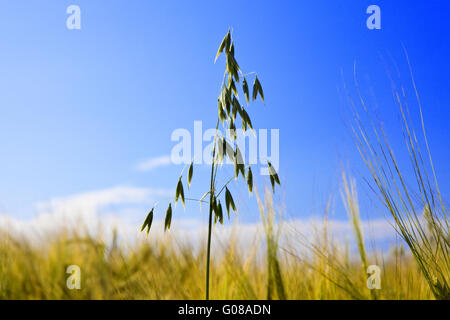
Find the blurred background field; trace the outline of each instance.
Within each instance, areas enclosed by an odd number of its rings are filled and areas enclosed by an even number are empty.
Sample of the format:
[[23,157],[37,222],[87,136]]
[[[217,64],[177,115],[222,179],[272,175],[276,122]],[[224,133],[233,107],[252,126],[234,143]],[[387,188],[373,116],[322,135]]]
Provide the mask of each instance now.
[[[327,207],[310,233],[306,234],[294,222],[282,221],[281,212],[273,202],[271,192],[265,192],[265,200],[261,200],[262,218],[260,228],[249,237],[248,231],[235,223],[227,237],[214,236],[213,241],[214,246],[212,264],[211,295],[213,299],[427,299],[434,298],[412,255],[400,243],[386,250],[368,250],[365,263],[356,249],[356,238],[351,237],[344,241],[334,238],[333,225],[327,222]],[[131,242],[119,241],[117,232],[109,233],[108,238],[100,229],[95,232],[83,231],[73,232],[74,228],[66,228],[38,240],[21,235],[10,235],[6,229],[0,233],[0,299],[204,299],[204,272],[205,248],[180,237],[175,237],[170,234],[154,236]],[[368,275],[365,271],[364,263],[375,264],[381,268],[381,289],[369,290],[367,286]],[[81,290],[69,290],[66,284],[69,275],[66,271],[69,265],[79,265],[81,272]],[[353,228],[349,219],[349,230]],[[247,235],[247,241],[240,240]]]

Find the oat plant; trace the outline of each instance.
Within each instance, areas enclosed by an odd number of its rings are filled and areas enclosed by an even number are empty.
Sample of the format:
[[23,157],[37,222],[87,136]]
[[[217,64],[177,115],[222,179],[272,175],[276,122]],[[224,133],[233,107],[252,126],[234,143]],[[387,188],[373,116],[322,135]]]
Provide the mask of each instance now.
[[[241,128],[244,132],[248,130],[254,131],[250,117],[247,111],[248,105],[259,97],[264,103],[264,93],[256,72],[244,74],[238,64],[235,57],[235,46],[230,29],[223,39],[216,55],[215,63],[221,54],[225,55],[226,61],[223,79],[217,101],[218,113],[212,152],[212,159],[210,175],[209,188],[203,196],[198,199],[184,197],[183,173],[187,166],[183,170],[178,180],[175,192],[175,197],[171,199],[165,199],[170,202],[166,211],[164,230],[170,229],[172,218],[172,202],[176,203],[179,199],[185,206],[185,201],[195,201],[201,204],[206,202],[209,206],[208,234],[207,239],[205,292],[207,301],[209,299],[210,277],[211,243],[212,230],[218,221],[222,225],[224,212],[221,200],[225,202],[228,219],[230,218],[230,208],[236,212],[236,206],[232,195],[228,187],[231,182],[242,176],[248,187],[249,194],[253,189],[253,175],[250,164],[246,166],[240,150],[238,146],[236,132],[238,119],[241,119]],[[216,182],[219,169],[227,159],[234,165],[234,176],[229,178],[224,185],[218,186]],[[273,191],[275,191],[275,185],[280,183],[278,175],[272,165],[268,161],[269,176]],[[158,201],[147,216],[140,231],[146,230],[148,236],[153,219],[154,211]],[[193,160],[189,166],[187,174],[187,185],[189,189],[193,175]],[[245,98],[245,106],[241,102],[238,92],[238,86],[242,87],[242,92]],[[253,78],[252,95],[250,98],[249,81]],[[218,129],[222,126],[227,135],[222,135]]]

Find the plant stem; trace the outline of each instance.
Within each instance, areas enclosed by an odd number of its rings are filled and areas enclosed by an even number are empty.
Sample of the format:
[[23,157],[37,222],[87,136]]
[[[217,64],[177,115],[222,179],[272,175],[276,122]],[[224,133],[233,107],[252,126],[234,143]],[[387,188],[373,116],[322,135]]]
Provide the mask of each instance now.
[[210,265],[210,255],[211,239],[212,219],[212,202],[210,202],[209,215],[208,235],[207,249],[206,268],[206,300],[209,300],[209,285]]
[[211,170],[210,193],[209,212],[208,235],[207,246],[206,269],[206,300],[209,300],[209,288],[210,268],[210,257],[211,243],[212,223],[213,203],[215,191],[214,190],[214,164],[215,164],[214,160],[215,156],[216,144],[217,132],[219,124],[219,119],[218,117],[216,127],[216,132],[214,140],[214,145],[213,150]]

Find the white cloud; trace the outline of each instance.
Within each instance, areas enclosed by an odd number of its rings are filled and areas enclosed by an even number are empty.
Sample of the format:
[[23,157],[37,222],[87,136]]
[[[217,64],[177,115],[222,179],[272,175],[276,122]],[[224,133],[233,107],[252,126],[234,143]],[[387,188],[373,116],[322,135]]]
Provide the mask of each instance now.
[[164,189],[154,189],[133,187],[121,186],[111,188],[86,192],[64,197],[58,197],[46,202],[40,202],[36,204],[37,212],[67,212],[72,213],[76,211],[88,211],[90,212],[98,210],[103,207],[111,205],[115,205],[135,203],[148,203],[155,200],[156,197],[164,196],[168,194],[169,191]]
[[[26,220],[18,219],[5,215],[0,215],[0,230],[4,229],[13,234],[27,237],[33,241],[40,240],[44,241],[64,229],[68,231],[88,231],[92,235],[102,237],[107,243],[112,237],[112,233],[115,228],[123,245],[127,245],[136,241],[152,241],[159,239],[171,238],[180,244],[191,244],[196,250],[206,243],[207,227],[206,219],[190,219],[178,217],[172,221],[172,226],[169,232],[164,233],[164,224],[163,217],[155,218],[148,240],[139,229],[147,211],[154,201],[170,194],[169,190],[128,187],[115,187],[107,189],[87,192],[64,197],[55,198],[49,201],[36,204],[38,214],[32,219]],[[219,225],[214,229],[213,247],[219,252],[221,247],[226,247],[230,240],[234,237],[238,249],[245,250],[254,245],[263,244],[265,236],[261,223],[240,223],[237,219],[232,223],[227,223],[223,226]],[[301,245],[301,238],[312,242],[323,229],[323,221],[316,218],[309,218],[301,219],[297,218],[283,223],[280,241],[280,247],[288,247]],[[391,243],[395,238],[395,231],[386,219],[378,219],[370,221],[363,221],[362,226],[367,246],[371,245],[368,241],[382,242],[386,241]],[[345,220],[328,220],[328,226],[334,243],[342,244],[348,239],[351,245],[355,243],[350,223]]]
[[133,225],[132,221],[142,218],[143,213],[158,199],[171,194],[170,190],[121,186],[111,188],[86,192],[72,195],[65,197],[58,197],[45,202],[40,202],[35,205],[37,212],[36,216],[32,219],[25,220],[21,219],[16,219],[7,215],[0,215],[0,229],[4,229],[14,234],[21,234],[33,237],[50,235],[63,229],[70,230],[76,230],[81,227],[86,228],[91,232],[96,232],[100,228],[111,230],[115,227],[126,232]]
[[[172,195],[172,190],[120,186],[111,188],[80,193],[63,197],[54,198],[49,201],[36,203],[37,213],[34,218],[25,220],[6,215],[0,215],[0,230],[5,230],[14,235],[25,236],[33,241],[40,240],[44,241],[53,235],[57,235],[61,230],[70,231],[87,231],[92,235],[102,237],[107,243],[111,238],[114,228],[124,245],[137,241],[171,238],[181,244],[191,244],[196,250],[206,243],[207,225],[206,217],[202,219],[189,219],[180,216],[173,219],[170,232],[164,233],[163,213],[155,217],[149,239],[139,230],[146,213],[156,200]],[[244,250],[253,245],[258,245],[264,242],[265,236],[260,222],[248,223],[239,223],[238,218],[232,223],[227,223],[223,226],[219,225],[214,229],[213,247],[219,248],[227,245],[232,238],[236,239],[237,248]],[[314,242],[315,238],[324,230],[324,225],[322,220],[315,218],[297,218],[283,222],[280,240],[280,247],[289,247],[293,245],[299,246],[305,240]],[[396,234],[393,228],[385,218],[362,222],[363,231],[368,249],[372,241],[379,243],[391,243],[395,240]],[[330,220],[328,222],[329,234],[335,244],[343,244],[347,239],[352,246],[355,242],[351,224],[346,220]]]
[[170,165],[172,163],[171,161],[171,157],[167,155],[147,159],[141,162],[136,166],[136,170],[141,171],[149,171],[159,167],[166,166]]

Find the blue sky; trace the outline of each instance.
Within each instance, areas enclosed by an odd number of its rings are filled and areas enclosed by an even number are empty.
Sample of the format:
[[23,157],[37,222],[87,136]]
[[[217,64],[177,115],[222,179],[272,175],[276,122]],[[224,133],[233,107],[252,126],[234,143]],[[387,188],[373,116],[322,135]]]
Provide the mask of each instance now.
[[[407,48],[422,101],[432,154],[444,197],[450,192],[449,142],[450,96],[448,76],[450,72],[450,26],[447,18],[450,5],[447,1],[226,1],[85,1],[31,1],[18,0],[0,2],[0,149],[0,212],[18,218],[28,218],[37,214],[36,203],[49,201],[55,198],[121,186],[167,190],[175,187],[181,167],[171,165],[144,172],[135,169],[141,161],[169,154],[174,144],[169,138],[176,127],[193,131],[193,120],[203,120],[203,128],[214,127],[217,109],[216,101],[224,67],[223,58],[213,63],[217,47],[230,26],[233,30],[237,58],[244,72],[257,71],[265,92],[266,104],[256,103],[249,108],[255,128],[280,128],[280,175],[283,186],[278,195],[290,216],[303,217],[322,209],[330,193],[336,197],[336,217],[345,218],[339,199],[340,171],[343,166],[354,171],[359,183],[358,169],[362,170],[361,161],[345,128],[348,106],[342,96],[343,79],[350,84],[355,61],[363,92],[393,133],[394,149],[398,143],[395,134],[398,124],[398,108],[393,101],[383,59],[396,62],[406,87],[410,89],[409,74],[402,46]],[[381,30],[368,30],[366,8],[373,3],[381,7]],[[66,9],[71,3],[81,7],[81,30],[68,30]],[[197,168],[191,196],[199,196],[208,188],[207,168]],[[237,187],[236,191],[245,211],[254,207],[255,200]],[[372,211],[370,201],[363,198],[364,217],[379,217]],[[248,215],[242,214],[243,221],[254,221],[258,214],[253,210],[248,210]],[[186,212],[198,216],[196,208],[189,206]]]

